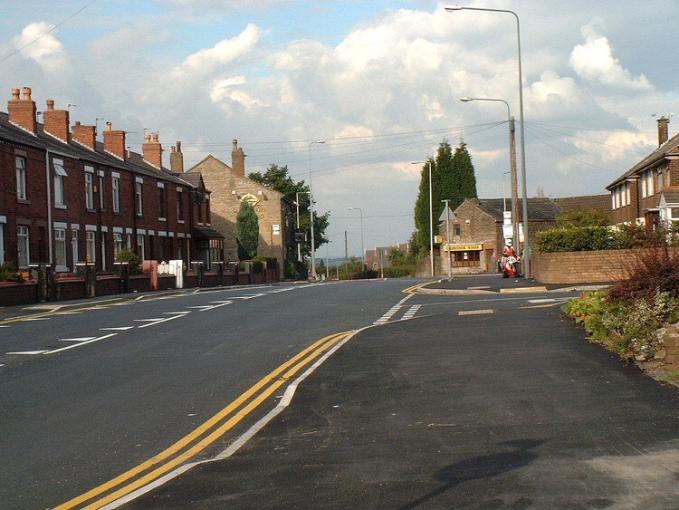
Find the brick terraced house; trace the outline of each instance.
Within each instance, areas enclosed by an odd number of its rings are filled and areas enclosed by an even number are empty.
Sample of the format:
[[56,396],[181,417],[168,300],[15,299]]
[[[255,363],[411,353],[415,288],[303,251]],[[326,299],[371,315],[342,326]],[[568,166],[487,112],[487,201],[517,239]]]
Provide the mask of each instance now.
[[607,186],[610,193],[613,223],[618,224],[638,223],[654,227],[659,224],[679,220],[679,134],[668,139],[669,118],[663,116],[657,120],[659,147]]
[[[142,259],[162,260],[181,259],[187,264],[193,259],[222,260],[220,245],[222,236],[210,229],[209,193],[201,183],[189,182],[162,166],[162,149],[157,133],[146,135],[141,155],[127,150],[125,130],[116,130],[107,122],[102,141],[97,140],[97,126],[76,123],[70,127],[68,111],[55,109],[53,100],[47,100],[42,124],[37,122],[37,109],[29,88],[25,87],[21,98],[19,89],[13,89],[6,113],[0,113],[0,185],[4,191],[0,196],[0,262],[13,261],[21,270],[39,262],[50,265],[58,272],[73,272],[77,263],[89,261],[101,272],[111,271],[117,253],[123,249],[132,249]],[[198,241],[207,238],[219,241],[212,252]],[[199,226],[195,218],[203,218]]]

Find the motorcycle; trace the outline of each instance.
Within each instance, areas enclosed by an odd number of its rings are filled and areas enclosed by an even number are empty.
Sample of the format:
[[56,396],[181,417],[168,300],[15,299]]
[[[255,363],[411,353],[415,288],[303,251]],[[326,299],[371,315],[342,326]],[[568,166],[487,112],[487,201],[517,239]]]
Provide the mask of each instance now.
[[501,271],[504,278],[513,278],[519,276],[519,258],[512,255],[508,255],[501,258]]

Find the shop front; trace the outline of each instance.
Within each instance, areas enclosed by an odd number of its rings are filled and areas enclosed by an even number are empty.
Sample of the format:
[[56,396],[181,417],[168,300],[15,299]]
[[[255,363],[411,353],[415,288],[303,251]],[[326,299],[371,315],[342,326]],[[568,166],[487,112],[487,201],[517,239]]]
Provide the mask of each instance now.
[[442,251],[445,258],[450,259],[452,268],[469,268],[481,270],[485,270],[486,266],[483,259],[483,244],[480,243],[476,244],[442,244]]

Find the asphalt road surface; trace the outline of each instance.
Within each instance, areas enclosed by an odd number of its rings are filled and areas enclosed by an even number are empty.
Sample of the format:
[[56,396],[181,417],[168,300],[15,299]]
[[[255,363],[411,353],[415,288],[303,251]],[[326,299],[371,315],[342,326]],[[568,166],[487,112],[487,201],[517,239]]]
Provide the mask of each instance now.
[[[271,371],[321,337],[371,324],[404,296],[400,290],[417,282],[399,281],[283,285],[226,289],[178,296],[147,296],[139,300],[113,301],[40,313],[22,320],[1,322],[0,334],[0,506],[4,509],[53,508],[146,461],[196,428]],[[200,454],[218,451],[242,429],[235,427]]]

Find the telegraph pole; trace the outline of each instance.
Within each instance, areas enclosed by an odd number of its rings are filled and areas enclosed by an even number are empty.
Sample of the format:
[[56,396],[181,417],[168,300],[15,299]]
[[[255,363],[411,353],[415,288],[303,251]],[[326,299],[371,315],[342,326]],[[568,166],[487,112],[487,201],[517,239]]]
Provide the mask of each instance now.
[[511,168],[510,168],[512,203],[511,210],[513,230],[513,237],[514,247],[518,254],[520,253],[519,246],[519,230],[518,226],[519,222],[519,211],[518,186],[516,152],[515,129],[515,121],[513,116],[509,119],[510,138]]
[[445,199],[441,201],[445,203],[446,219],[446,232],[447,230],[446,241],[448,250],[448,278],[451,279],[452,277],[452,264],[451,255],[452,253],[450,247],[450,210],[449,205],[450,199]]

